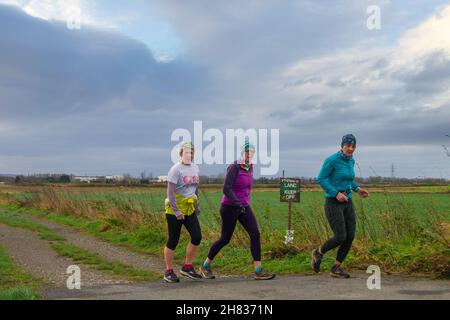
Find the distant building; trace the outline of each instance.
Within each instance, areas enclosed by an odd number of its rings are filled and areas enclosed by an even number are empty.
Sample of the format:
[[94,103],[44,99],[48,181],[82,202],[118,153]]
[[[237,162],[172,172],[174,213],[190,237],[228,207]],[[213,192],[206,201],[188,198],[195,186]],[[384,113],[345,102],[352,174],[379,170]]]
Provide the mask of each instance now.
[[106,181],[107,180],[122,181],[126,178],[122,175],[107,175],[109,176],[105,176]]
[[85,182],[89,183],[94,182],[104,182],[105,180],[110,181],[122,181],[126,178],[122,175],[109,175],[105,176],[76,176],[74,177],[74,181],[81,182]]
[[167,182],[168,177],[166,176],[158,176],[158,182],[163,183],[163,182]]
[[74,181],[81,182],[85,182],[90,183],[96,181],[97,181],[101,178],[100,177],[94,176],[75,176],[74,179]]

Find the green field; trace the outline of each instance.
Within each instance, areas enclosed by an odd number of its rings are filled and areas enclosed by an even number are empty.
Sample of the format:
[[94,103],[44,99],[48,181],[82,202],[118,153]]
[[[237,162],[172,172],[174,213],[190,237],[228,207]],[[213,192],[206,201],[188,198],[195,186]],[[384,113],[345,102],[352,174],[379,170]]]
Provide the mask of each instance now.
[[[365,269],[369,264],[378,264],[385,272],[422,273],[448,277],[450,257],[449,243],[450,205],[448,189],[445,185],[439,189],[435,187],[422,187],[415,192],[410,190],[390,192],[388,187],[371,194],[370,198],[362,199],[355,195],[354,202],[357,214],[357,234],[352,251],[346,263],[348,267]],[[165,188],[136,189],[132,188],[43,188],[28,190],[1,191],[3,202],[12,203],[35,214],[88,231],[101,238],[137,250],[161,255],[166,238],[166,229],[163,210]],[[256,190],[252,195],[252,206],[261,228],[264,264],[278,273],[309,273],[309,251],[330,237],[331,233],[324,215],[322,192],[302,192],[301,203],[293,204],[292,221],[295,238],[293,244],[284,245],[284,235],[287,228],[287,204],[279,202],[278,191]],[[222,193],[217,189],[206,188],[200,192],[201,213],[200,218],[203,236],[198,263],[203,259],[212,243],[219,237],[220,221],[218,212]],[[231,244],[216,258],[215,265],[221,272],[251,272],[251,259],[248,247],[248,237],[239,226]],[[181,262],[188,237],[184,232],[177,253],[177,259]],[[323,267],[328,268],[333,262],[333,254],[328,254]]]

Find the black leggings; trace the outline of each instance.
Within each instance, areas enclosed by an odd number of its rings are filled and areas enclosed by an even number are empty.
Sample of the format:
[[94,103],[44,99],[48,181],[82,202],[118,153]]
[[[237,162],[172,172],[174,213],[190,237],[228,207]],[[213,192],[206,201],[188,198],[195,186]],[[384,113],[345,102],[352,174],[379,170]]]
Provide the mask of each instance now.
[[336,260],[342,263],[347,255],[350,249],[355,235],[356,223],[355,211],[351,199],[347,202],[340,202],[336,199],[331,198],[327,198],[325,204],[325,212],[330,225],[334,233],[334,236],[325,242],[321,248],[323,254],[332,249],[339,247],[337,254]]
[[222,204],[220,210],[222,220],[221,235],[220,239],[215,242],[210,249],[208,256],[209,260],[213,260],[220,250],[229,243],[231,239],[238,221],[242,225],[249,235],[250,239],[250,247],[252,256],[254,261],[261,261],[261,252],[260,233],[255,216],[250,206],[245,206],[245,213],[241,213],[239,207]]
[[185,215],[185,220],[178,220],[175,215],[166,214],[166,218],[168,226],[168,235],[169,235],[166,247],[172,250],[175,250],[178,244],[181,232],[181,229],[184,224],[189,233],[191,238],[191,243],[197,247],[200,243],[202,238],[200,225],[196,214],[195,213],[191,215]]

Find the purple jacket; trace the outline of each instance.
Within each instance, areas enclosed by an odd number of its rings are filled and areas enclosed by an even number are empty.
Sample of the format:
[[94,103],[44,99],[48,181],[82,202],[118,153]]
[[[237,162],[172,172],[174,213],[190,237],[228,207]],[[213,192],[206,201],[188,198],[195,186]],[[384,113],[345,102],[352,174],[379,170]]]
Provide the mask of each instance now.
[[253,181],[253,167],[248,171],[240,167],[240,165],[236,160],[233,164],[229,165],[227,169],[227,173],[225,178],[223,190],[224,195],[221,202],[223,204],[237,206],[250,206],[250,195],[252,187]]

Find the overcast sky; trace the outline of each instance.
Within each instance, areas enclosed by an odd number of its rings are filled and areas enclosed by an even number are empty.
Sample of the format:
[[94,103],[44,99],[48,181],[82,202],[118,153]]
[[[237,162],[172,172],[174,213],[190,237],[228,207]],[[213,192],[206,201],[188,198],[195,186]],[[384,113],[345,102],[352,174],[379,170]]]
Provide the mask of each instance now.
[[[442,146],[450,144],[450,100],[450,6],[443,1],[260,1],[192,1],[46,0],[40,1],[0,0],[0,173],[20,174],[51,172],[96,175],[151,172],[155,175],[165,175],[172,164],[169,153],[176,142],[171,142],[171,133],[178,128],[193,130],[194,120],[202,120],[204,129],[260,128],[280,130],[280,168],[289,176],[316,176],[324,159],[339,149],[341,137],[348,132],[356,136],[358,145],[355,157],[359,165],[358,176],[391,175],[392,163],[397,177],[450,177],[450,159]],[[369,30],[366,25],[368,6],[374,4],[381,8],[381,30]],[[69,29],[66,23],[76,12],[81,12],[81,29]],[[203,174],[223,173],[222,165],[200,165]]]

